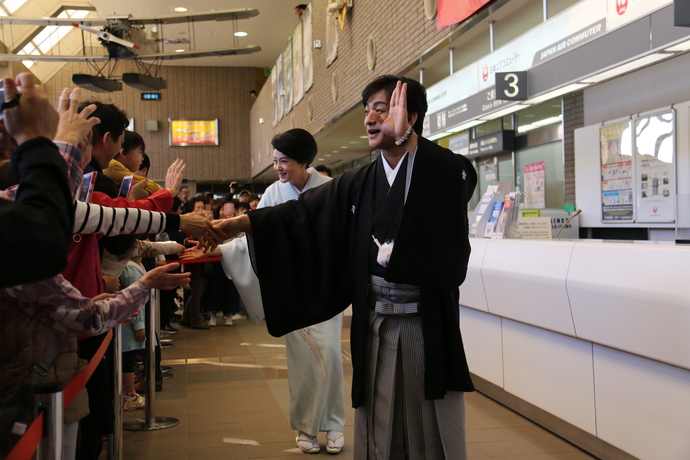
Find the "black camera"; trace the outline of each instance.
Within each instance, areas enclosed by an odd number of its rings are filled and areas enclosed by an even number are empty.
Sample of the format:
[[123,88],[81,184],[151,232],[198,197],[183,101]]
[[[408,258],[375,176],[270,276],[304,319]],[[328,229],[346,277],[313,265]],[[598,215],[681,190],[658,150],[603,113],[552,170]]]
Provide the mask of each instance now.
[[5,94],[4,87],[0,87],[0,119],[4,117],[4,110],[15,107],[19,104],[19,101],[21,93],[21,87],[17,87],[17,96],[13,99],[9,101],[5,101]]

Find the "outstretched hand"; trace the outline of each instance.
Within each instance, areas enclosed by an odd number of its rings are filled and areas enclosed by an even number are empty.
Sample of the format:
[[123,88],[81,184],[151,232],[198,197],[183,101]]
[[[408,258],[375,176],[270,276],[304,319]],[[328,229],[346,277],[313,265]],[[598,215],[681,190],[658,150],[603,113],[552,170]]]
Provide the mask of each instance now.
[[[203,258],[209,255],[205,252],[201,246],[197,244],[196,246],[185,249],[180,256],[180,260],[195,260]],[[194,241],[189,241],[192,242]]]
[[247,214],[233,218],[213,221],[213,228],[222,234],[225,239],[229,239],[234,237],[243,232],[251,232],[251,224]]
[[186,168],[186,164],[183,160],[178,158],[171,164],[167,171],[165,179],[165,189],[169,191],[174,198],[179,192],[184,172]]
[[173,263],[158,267],[146,273],[140,280],[145,283],[148,289],[158,289],[169,290],[183,285],[190,281],[190,273],[168,273],[171,271],[179,267],[180,263]]
[[200,215],[195,213],[187,213],[180,216],[180,230],[195,237],[206,249],[212,249],[224,241],[223,233],[214,227],[211,221]]

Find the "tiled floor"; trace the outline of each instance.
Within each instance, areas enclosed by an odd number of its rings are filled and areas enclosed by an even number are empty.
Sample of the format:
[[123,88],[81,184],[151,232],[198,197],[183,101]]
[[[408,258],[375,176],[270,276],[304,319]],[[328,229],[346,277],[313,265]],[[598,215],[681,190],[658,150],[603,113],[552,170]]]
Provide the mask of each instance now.
[[[289,400],[284,340],[270,337],[264,325],[253,326],[245,320],[236,322],[234,327],[219,326],[208,330],[192,330],[182,327],[173,339],[174,347],[163,350],[163,364],[174,367],[174,378],[164,381],[164,391],[156,393],[155,415],[179,418],[179,426],[165,430],[149,432],[125,432],[123,451],[125,460],[152,459],[178,460],[225,459],[275,459],[305,456],[294,444],[295,432],[291,430],[288,417]],[[477,392],[466,395],[467,415],[468,457],[476,459],[545,460],[582,460],[594,458]],[[349,356],[348,329],[343,334],[346,406],[350,407],[351,366]],[[345,449],[337,458],[344,460],[352,459],[354,410],[348,409],[347,416]],[[125,420],[143,417],[144,411],[124,413]],[[325,434],[321,432],[322,455],[327,455],[325,451]]]

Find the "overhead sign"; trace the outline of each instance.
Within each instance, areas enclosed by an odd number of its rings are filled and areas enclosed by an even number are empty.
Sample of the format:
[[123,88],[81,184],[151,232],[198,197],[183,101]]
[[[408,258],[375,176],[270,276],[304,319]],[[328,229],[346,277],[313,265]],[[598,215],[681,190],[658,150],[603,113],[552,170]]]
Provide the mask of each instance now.
[[[561,56],[645,15],[651,14],[660,8],[671,4],[673,0],[583,0],[493,52],[444,79],[427,90],[429,104],[428,113],[431,118],[439,116],[439,123],[432,121],[430,125],[430,135],[500,109],[507,101],[495,96],[496,73],[512,73],[529,70]],[[494,90],[490,108],[485,96]]]
[[497,72],[495,76],[496,82],[496,99],[501,100],[524,100],[528,99],[528,71],[516,71],[514,72]]
[[469,141],[468,150],[468,156],[479,156],[491,154],[496,154],[506,152],[512,152],[514,149],[514,130],[504,130]]
[[439,132],[467,121],[495,111],[511,104],[510,101],[506,101],[497,99],[495,89],[492,86],[485,91],[480,92],[471,96],[435,113],[432,113],[425,118],[429,120],[429,135]]

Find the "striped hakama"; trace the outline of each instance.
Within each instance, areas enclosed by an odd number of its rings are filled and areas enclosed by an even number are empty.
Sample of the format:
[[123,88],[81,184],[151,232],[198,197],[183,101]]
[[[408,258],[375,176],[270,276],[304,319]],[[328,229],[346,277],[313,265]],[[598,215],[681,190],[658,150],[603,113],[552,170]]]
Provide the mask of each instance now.
[[466,459],[464,392],[448,392],[443,400],[424,400],[424,346],[421,315],[416,313],[419,300],[419,287],[392,283],[371,275],[369,287],[369,303],[371,312],[372,330],[367,380],[367,392],[365,404],[357,408],[355,414],[355,436],[354,459]]

